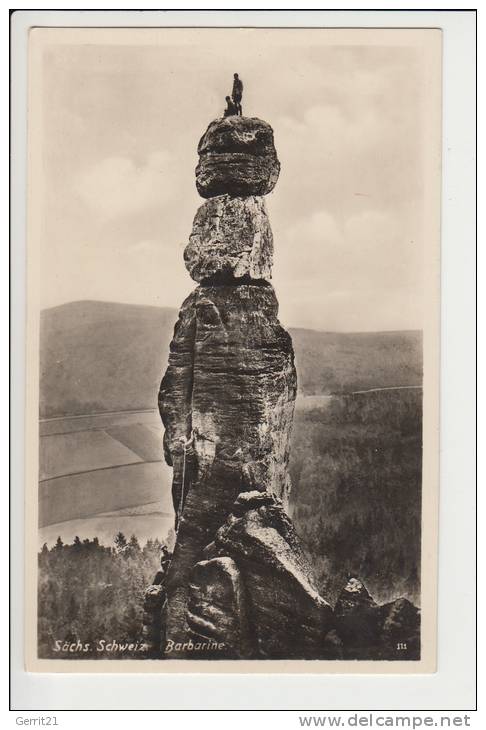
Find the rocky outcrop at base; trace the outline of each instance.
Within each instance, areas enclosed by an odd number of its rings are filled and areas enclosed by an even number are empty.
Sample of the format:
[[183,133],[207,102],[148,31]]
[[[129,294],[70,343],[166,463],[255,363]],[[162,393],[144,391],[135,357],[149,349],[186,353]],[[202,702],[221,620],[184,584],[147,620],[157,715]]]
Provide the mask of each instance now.
[[[143,610],[142,625],[142,637],[146,647],[146,658],[158,658],[163,650],[163,610],[166,599],[166,596],[163,584],[155,583],[148,587],[145,593]],[[159,573],[155,579],[158,580]]]
[[400,659],[411,660],[420,658],[420,610],[404,597],[379,606],[370,595],[362,582],[357,578],[350,578],[340,595],[334,609],[334,625],[336,634],[340,640],[338,652],[339,658],[366,659]]
[[[239,496],[227,521],[218,531],[212,544],[207,547],[205,553],[213,559],[196,564],[194,571],[197,580],[191,580],[189,605],[191,606],[192,626],[198,636],[225,639],[235,650],[235,655],[250,658],[318,658],[324,653],[323,638],[332,625],[332,608],[318,595],[311,571],[291,522],[280,501],[269,494],[252,491]],[[234,584],[238,585],[240,620],[236,620],[235,603],[219,603],[217,612],[213,612],[214,606],[206,602],[196,614],[194,594],[201,594],[201,574],[203,572],[207,596],[220,596],[222,582],[220,572],[209,575],[208,570],[212,564],[221,561],[230,561]],[[231,627],[245,626],[243,642],[240,628],[236,634]]]
[[193,659],[254,659],[389,660],[393,659],[416,660],[420,658],[420,611],[404,597],[379,606],[358,578],[351,577],[342,591],[333,609],[317,592],[311,569],[290,519],[278,499],[264,492],[250,491],[238,496],[225,523],[202,552],[203,559],[196,563],[190,574],[186,611],[187,629],[175,641],[171,649],[171,656],[187,656],[189,651]]
[[242,576],[235,562],[227,556],[196,563],[190,578],[187,614],[188,629],[194,644],[209,642],[216,643],[218,648],[213,651],[214,658],[250,658],[256,655],[255,643],[248,617],[247,593]]

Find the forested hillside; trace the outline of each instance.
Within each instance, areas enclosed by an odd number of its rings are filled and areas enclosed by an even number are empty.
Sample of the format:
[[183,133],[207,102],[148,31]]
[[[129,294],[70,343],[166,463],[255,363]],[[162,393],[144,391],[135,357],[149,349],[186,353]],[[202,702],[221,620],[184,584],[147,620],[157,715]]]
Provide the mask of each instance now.
[[290,465],[292,481],[291,504],[294,523],[312,559],[323,595],[333,601],[348,573],[360,576],[377,599],[383,601],[404,595],[420,603],[420,588],[421,472],[422,468],[422,390],[387,390],[385,391],[333,397],[327,405],[305,410],[297,409],[294,422],[291,461]]
[[[167,363],[168,349],[177,315],[175,309],[91,301],[71,303],[45,310],[41,313],[40,382],[40,416],[46,417],[156,408],[158,388]],[[420,385],[422,378],[422,337],[420,332],[330,333],[290,327],[296,358],[299,392],[306,395],[344,392],[375,387]]]

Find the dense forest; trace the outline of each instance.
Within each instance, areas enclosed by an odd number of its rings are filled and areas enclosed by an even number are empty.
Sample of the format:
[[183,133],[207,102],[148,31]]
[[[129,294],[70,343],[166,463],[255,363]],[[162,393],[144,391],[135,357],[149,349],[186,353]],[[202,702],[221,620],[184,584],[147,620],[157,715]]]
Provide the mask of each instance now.
[[[101,546],[97,539],[91,540],[75,538],[74,544],[65,545],[60,538],[50,550],[44,545],[38,556],[39,573],[38,580],[38,650],[40,658],[66,658],[105,659],[144,658],[141,639],[143,600],[145,590],[151,583],[159,566],[162,541],[150,539],[142,548],[134,535],[128,541],[122,533],[117,533],[112,547]],[[172,547],[174,540],[173,530],[165,543]],[[129,644],[140,644],[130,649]]]
[[333,603],[349,574],[360,576],[376,599],[381,602],[404,596],[420,605],[421,476],[422,466],[422,389],[398,389],[336,396],[329,400],[328,405],[306,410],[296,410],[292,445],[291,466],[292,487],[291,506],[293,520],[313,563],[322,595]]

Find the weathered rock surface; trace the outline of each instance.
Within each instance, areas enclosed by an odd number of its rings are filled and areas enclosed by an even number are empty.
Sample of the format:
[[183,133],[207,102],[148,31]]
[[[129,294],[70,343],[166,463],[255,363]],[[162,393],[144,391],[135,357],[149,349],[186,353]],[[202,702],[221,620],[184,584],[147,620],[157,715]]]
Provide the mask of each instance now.
[[253,489],[275,495],[287,504],[290,485],[287,467],[289,455],[291,428],[296,390],[296,377],[291,339],[277,320],[278,305],[273,288],[265,283],[229,286],[200,286],[184,301],[171,345],[168,369],[162,381],[159,396],[159,408],[165,428],[164,442],[166,459],[174,467],[173,496],[176,512],[183,501],[183,510],[173,557],[166,580],[168,599],[167,637],[182,642],[187,634],[186,611],[189,576],[195,563],[201,560],[204,547],[213,541],[215,533],[230,513],[235,500],[241,492]]
[[356,578],[351,578],[339,597],[335,607],[335,628],[344,648],[344,656],[350,658],[386,658],[417,659],[420,655],[420,610],[405,598],[400,598],[380,606],[374,601],[361,581]]
[[310,568],[290,519],[284,510],[281,501],[270,495],[255,491],[239,496],[232,514],[216,534],[212,550],[221,556],[230,556],[239,570],[246,590],[246,618],[251,635],[255,637],[256,645],[254,656],[260,658],[321,658],[325,652],[324,637],[333,625],[333,609],[317,592]]
[[227,194],[233,196],[260,196],[271,192],[277,181],[280,169],[280,165],[275,151],[272,128],[265,122],[256,118],[233,116],[215,120],[209,126],[198,145],[199,163],[196,169],[196,184],[199,194],[205,198]]
[[379,606],[359,579],[350,578],[333,612],[329,605],[317,592],[311,571],[289,518],[276,498],[264,493],[253,491],[239,495],[226,522],[203,552],[205,559],[196,565],[191,579],[188,615],[189,626],[196,640],[225,642],[226,651],[217,653],[219,657],[265,659],[293,658],[320,659],[416,660],[420,658],[420,611],[406,599],[401,598]]
[[148,587],[145,593],[143,609],[142,626],[142,637],[147,647],[145,656],[148,658],[155,657],[160,655],[163,630],[162,625],[163,621],[162,614],[166,596],[164,587],[159,582]]
[[382,612],[383,620],[381,632],[381,641],[388,646],[393,646],[396,651],[399,644],[406,645],[407,649],[407,655],[411,656],[413,654],[420,655],[420,610],[407,599],[402,597],[382,606]]
[[335,607],[336,615],[343,616],[357,610],[372,607],[377,605],[362,582],[357,577],[350,577],[346,585],[339,595]]
[[255,655],[254,639],[248,623],[246,593],[241,574],[233,560],[227,556],[197,563],[191,575],[187,617],[189,628],[195,643],[199,640],[203,642],[207,640],[218,643],[218,650],[214,653],[217,658],[250,658]]
[[184,253],[185,264],[192,278],[198,282],[216,278],[222,279],[248,277],[252,279],[270,279],[273,259],[273,237],[266,209],[264,198],[255,196],[233,198],[227,195],[211,198],[198,209],[194,220],[192,233]]

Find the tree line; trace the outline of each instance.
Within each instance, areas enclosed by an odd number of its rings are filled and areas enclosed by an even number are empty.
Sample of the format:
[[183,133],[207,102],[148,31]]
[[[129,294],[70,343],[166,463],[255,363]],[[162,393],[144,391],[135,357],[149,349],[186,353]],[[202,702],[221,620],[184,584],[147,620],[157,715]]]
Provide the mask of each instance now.
[[[174,541],[174,534],[172,529],[165,540],[147,540],[142,547],[134,534],[129,539],[120,531],[114,538],[112,547],[101,545],[98,538],[81,540],[77,535],[72,544],[65,544],[60,536],[50,550],[45,543],[38,555],[38,653],[40,658],[128,658],[134,654],[130,651],[114,652],[100,646],[100,641],[110,646],[111,639],[121,645],[131,645],[141,641],[142,612],[144,592],[151,583],[159,567],[161,547],[165,544],[171,549]],[[70,651],[64,647],[83,647]]]

